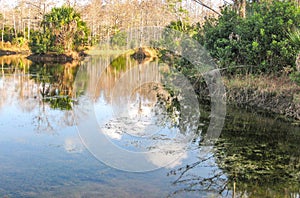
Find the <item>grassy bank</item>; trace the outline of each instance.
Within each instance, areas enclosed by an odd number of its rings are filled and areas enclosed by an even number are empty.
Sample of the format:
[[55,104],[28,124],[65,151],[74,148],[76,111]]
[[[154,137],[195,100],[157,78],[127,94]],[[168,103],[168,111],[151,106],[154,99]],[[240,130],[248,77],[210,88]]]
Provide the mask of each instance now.
[[227,89],[227,100],[229,103],[244,107],[248,107],[273,113],[283,116],[283,118],[288,118],[293,119],[300,120],[300,86],[293,82],[286,76],[277,77],[264,75],[252,76],[254,75],[242,75],[244,76],[224,77],[224,84]]
[[4,55],[17,54],[30,54],[31,51],[30,50],[27,42],[23,43],[18,43],[2,42],[0,40],[0,55]]
[[82,52],[78,52],[72,51],[61,54],[52,52],[38,54],[32,53],[28,45],[27,41],[23,43],[20,43],[0,42],[0,56],[7,55],[11,55],[20,54],[27,55],[29,59],[35,62],[57,62],[61,63],[70,62],[74,60],[81,60],[82,58],[85,54]]

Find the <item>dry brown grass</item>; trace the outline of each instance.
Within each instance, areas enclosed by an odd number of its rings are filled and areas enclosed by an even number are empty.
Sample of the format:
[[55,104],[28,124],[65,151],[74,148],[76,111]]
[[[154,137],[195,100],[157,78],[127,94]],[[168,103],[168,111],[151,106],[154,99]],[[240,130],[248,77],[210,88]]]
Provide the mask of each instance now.
[[269,76],[261,75],[257,76],[251,75],[246,75],[244,76],[237,76],[230,78],[226,78],[226,76],[223,80],[226,87],[231,88],[242,88],[256,90],[260,92],[266,92],[280,94],[289,92],[290,93],[294,93],[296,94],[300,92],[300,88],[297,84],[290,80],[291,79],[287,76],[275,77],[277,76]]
[[10,56],[5,55],[4,56],[0,56],[0,64],[1,66],[5,64],[10,65],[19,65],[21,63],[25,63],[23,64],[30,65],[31,63],[32,62],[25,57],[27,56],[21,55],[8,55]]
[[1,42],[0,40],[0,50],[6,51],[21,52],[26,51],[30,52],[30,49],[28,43],[23,44],[22,46],[20,45],[16,45],[9,42]]

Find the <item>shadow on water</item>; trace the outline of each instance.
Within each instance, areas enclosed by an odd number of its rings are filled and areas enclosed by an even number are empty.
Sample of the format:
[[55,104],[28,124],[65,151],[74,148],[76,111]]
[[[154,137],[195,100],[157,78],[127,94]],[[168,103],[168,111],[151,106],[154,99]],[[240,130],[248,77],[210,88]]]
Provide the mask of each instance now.
[[299,127],[293,126],[289,123],[284,122],[261,116],[254,112],[247,112],[235,109],[229,112],[226,124],[216,148],[215,155],[218,166],[222,169],[229,178],[229,189],[236,191],[238,196],[246,195],[254,197],[284,197],[286,196],[295,197],[299,196],[300,188],[300,149],[299,145],[300,139],[300,131]]
[[[139,64],[128,56],[120,56],[90,57],[85,63],[49,64],[33,64],[28,60],[19,56],[0,57],[1,72],[0,81],[0,130],[0,196],[10,195],[18,197],[61,196],[71,197],[78,196],[100,196],[109,197],[123,195],[129,197],[194,197],[298,197],[300,189],[300,136],[299,127],[255,113],[233,107],[228,107],[226,121],[220,137],[211,152],[203,155],[201,142],[210,122],[210,107],[200,104],[201,117],[200,122],[191,116],[181,117],[182,108],[179,104],[177,91],[161,83],[172,78],[169,67],[158,60]],[[121,112],[125,102],[129,103],[130,116],[139,120],[138,125],[133,125],[136,129],[149,122],[146,118],[155,117],[155,127],[159,127],[172,134],[170,129],[187,132],[189,128],[196,127],[197,131],[184,154],[169,166],[155,171],[137,174],[119,171],[109,168],[92,157],[85,149],[74,128],[72,109],[80,103],[82,95],[89,95],[95,102],[95,113],[99,119],[107,116],[107,109]],[[122,125],[115,119],[105,126],[107,135],[113,142],[126,149],[135,150],[142,147],[149,150],[166,144],[171,138],[167,136],[155,136],[155,140],[149,138],[144,144],[129,137],[130,135],[147,136],[137,129],[129,135],[130,124]],[[150,161],[159,165],[166,150],[162,150],[162,156],[150,156]],[[153,79],[152,83],[132,85],[142,79]],[[38,131],[46,136],[36,136],[31,130]],[[174,158],[178,155],[168,154],[168,157]],[[124,130],[111,130],[120,127]],[[74,86],[75,76],[78,82]],[[182,133],[182,138],[187,134]],[[54,137],[54,133],[60,134]]]
[[[300,149],[299,145],[300,139],[299,127],[293,126],[289,123],[279,121],[255,112],[233,107],[229,107],[224,127],[221,135],[214,147],[212,154],[206,157],[180,167],[169,172],[170,176],[177,177],[173,184],[183,187],[173,193],[173,195],[182,194],[189,192],[196,192],[211,191],[216,192],[225,197],[298,197],[300,190]],[[212,158],[214,162],[212,166],[216,166],[209,176],[204,177],[200,174],[195,174],[195,171],[207,166],[207,164]]]

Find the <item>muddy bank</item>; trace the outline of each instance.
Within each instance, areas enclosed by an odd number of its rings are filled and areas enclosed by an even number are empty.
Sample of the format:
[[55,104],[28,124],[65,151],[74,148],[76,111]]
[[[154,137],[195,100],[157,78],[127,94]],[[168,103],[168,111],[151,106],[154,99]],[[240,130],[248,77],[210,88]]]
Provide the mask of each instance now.
[[[254,110],[259,113],[268,114],[273,117],[285,120],[295,120],[300,121],[300,86],[295,84],[286,77],[274,79],[270,77],[253,77],[249,78],[245,77],[234,77],[229,79],[225,77],[223,79],[224,85],[226,89],[226,102],[227,104],[243,108]],[[199,96],[201,103],[205,104],[210,105],[210,94],[206,84],[204,81],[200,81],[194,84],[194,88],[196,92]]]
[[151,61],[156,58],[157,58],[157,53],[154,49],[146,47],[141,47],[137,49],[136,49],[134,53],[130,56],[133,58],[139,62],[139,63],[143,63],[146,59],[146,61]]
[[62,64],[70,62],[77,60],[82,60],[86,55],[85,53],[81,52],[79,53],[61,54],[32,54],[27,57],[30,60],[34,62],[54,63],[60,63]]
[[32,61],[35,62],[41,62],[58,63],[63,63],[72,62],[73,60],[74,59],[70,56],[69,56],[62,54],[59,55],[55,54],[33,54],[27,57],[27,58]]
[[257,90],[247,89],[231,88],[227,88],[227,100],[229,103],[237,105],[243,107],[249,107],[254,108],[258,110],[264,110],[269,112],[286,116],[288,118],[292,118],[300,121],[300,95],[294,95],[288,92],[280,94],[264,92],[258,92]]
[[17,52],[6,50],[0,50],[0,56],[7,55],[13,55],[17,54]]

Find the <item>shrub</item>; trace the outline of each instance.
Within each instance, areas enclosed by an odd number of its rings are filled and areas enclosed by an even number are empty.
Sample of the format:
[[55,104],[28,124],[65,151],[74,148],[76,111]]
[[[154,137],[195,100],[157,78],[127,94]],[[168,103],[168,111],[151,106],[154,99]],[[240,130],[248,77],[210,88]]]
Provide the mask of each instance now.
[[55,52],[60,54],[69,51],[74,50],[78,50],[80,46],[86,44],[88,40],[88,29],[86,23],[81,20],[80,14],[76,12],[73,8],[64,6],[59,8],[53,8],[50,13],[46,14],[43,18],[42,25],[43,32],[36,32],[31,36],[31,40],[30,45],[32,52],[37,53]]
[[235,66],[244,65],[246,70],[252,70],[258,72],[271,72],[275,73],[280,71],[285,67],[294,65],[299,46],[292,44],[289,34],[294,28],[299,26],[300,22],[300,14],[299,10],[293,3],[285,1],[273,1],[270,3],[264,1],[259,3],[249,3],[247,18],[242,18],[229,7],[225,7],[222,12],[222,16],[217,19],[211,19],[206,22],[203,28],[204,32],[204,43],[206,47],[210,52],[212,56],[218,59],[221,67],[228,69],[233,73]]

